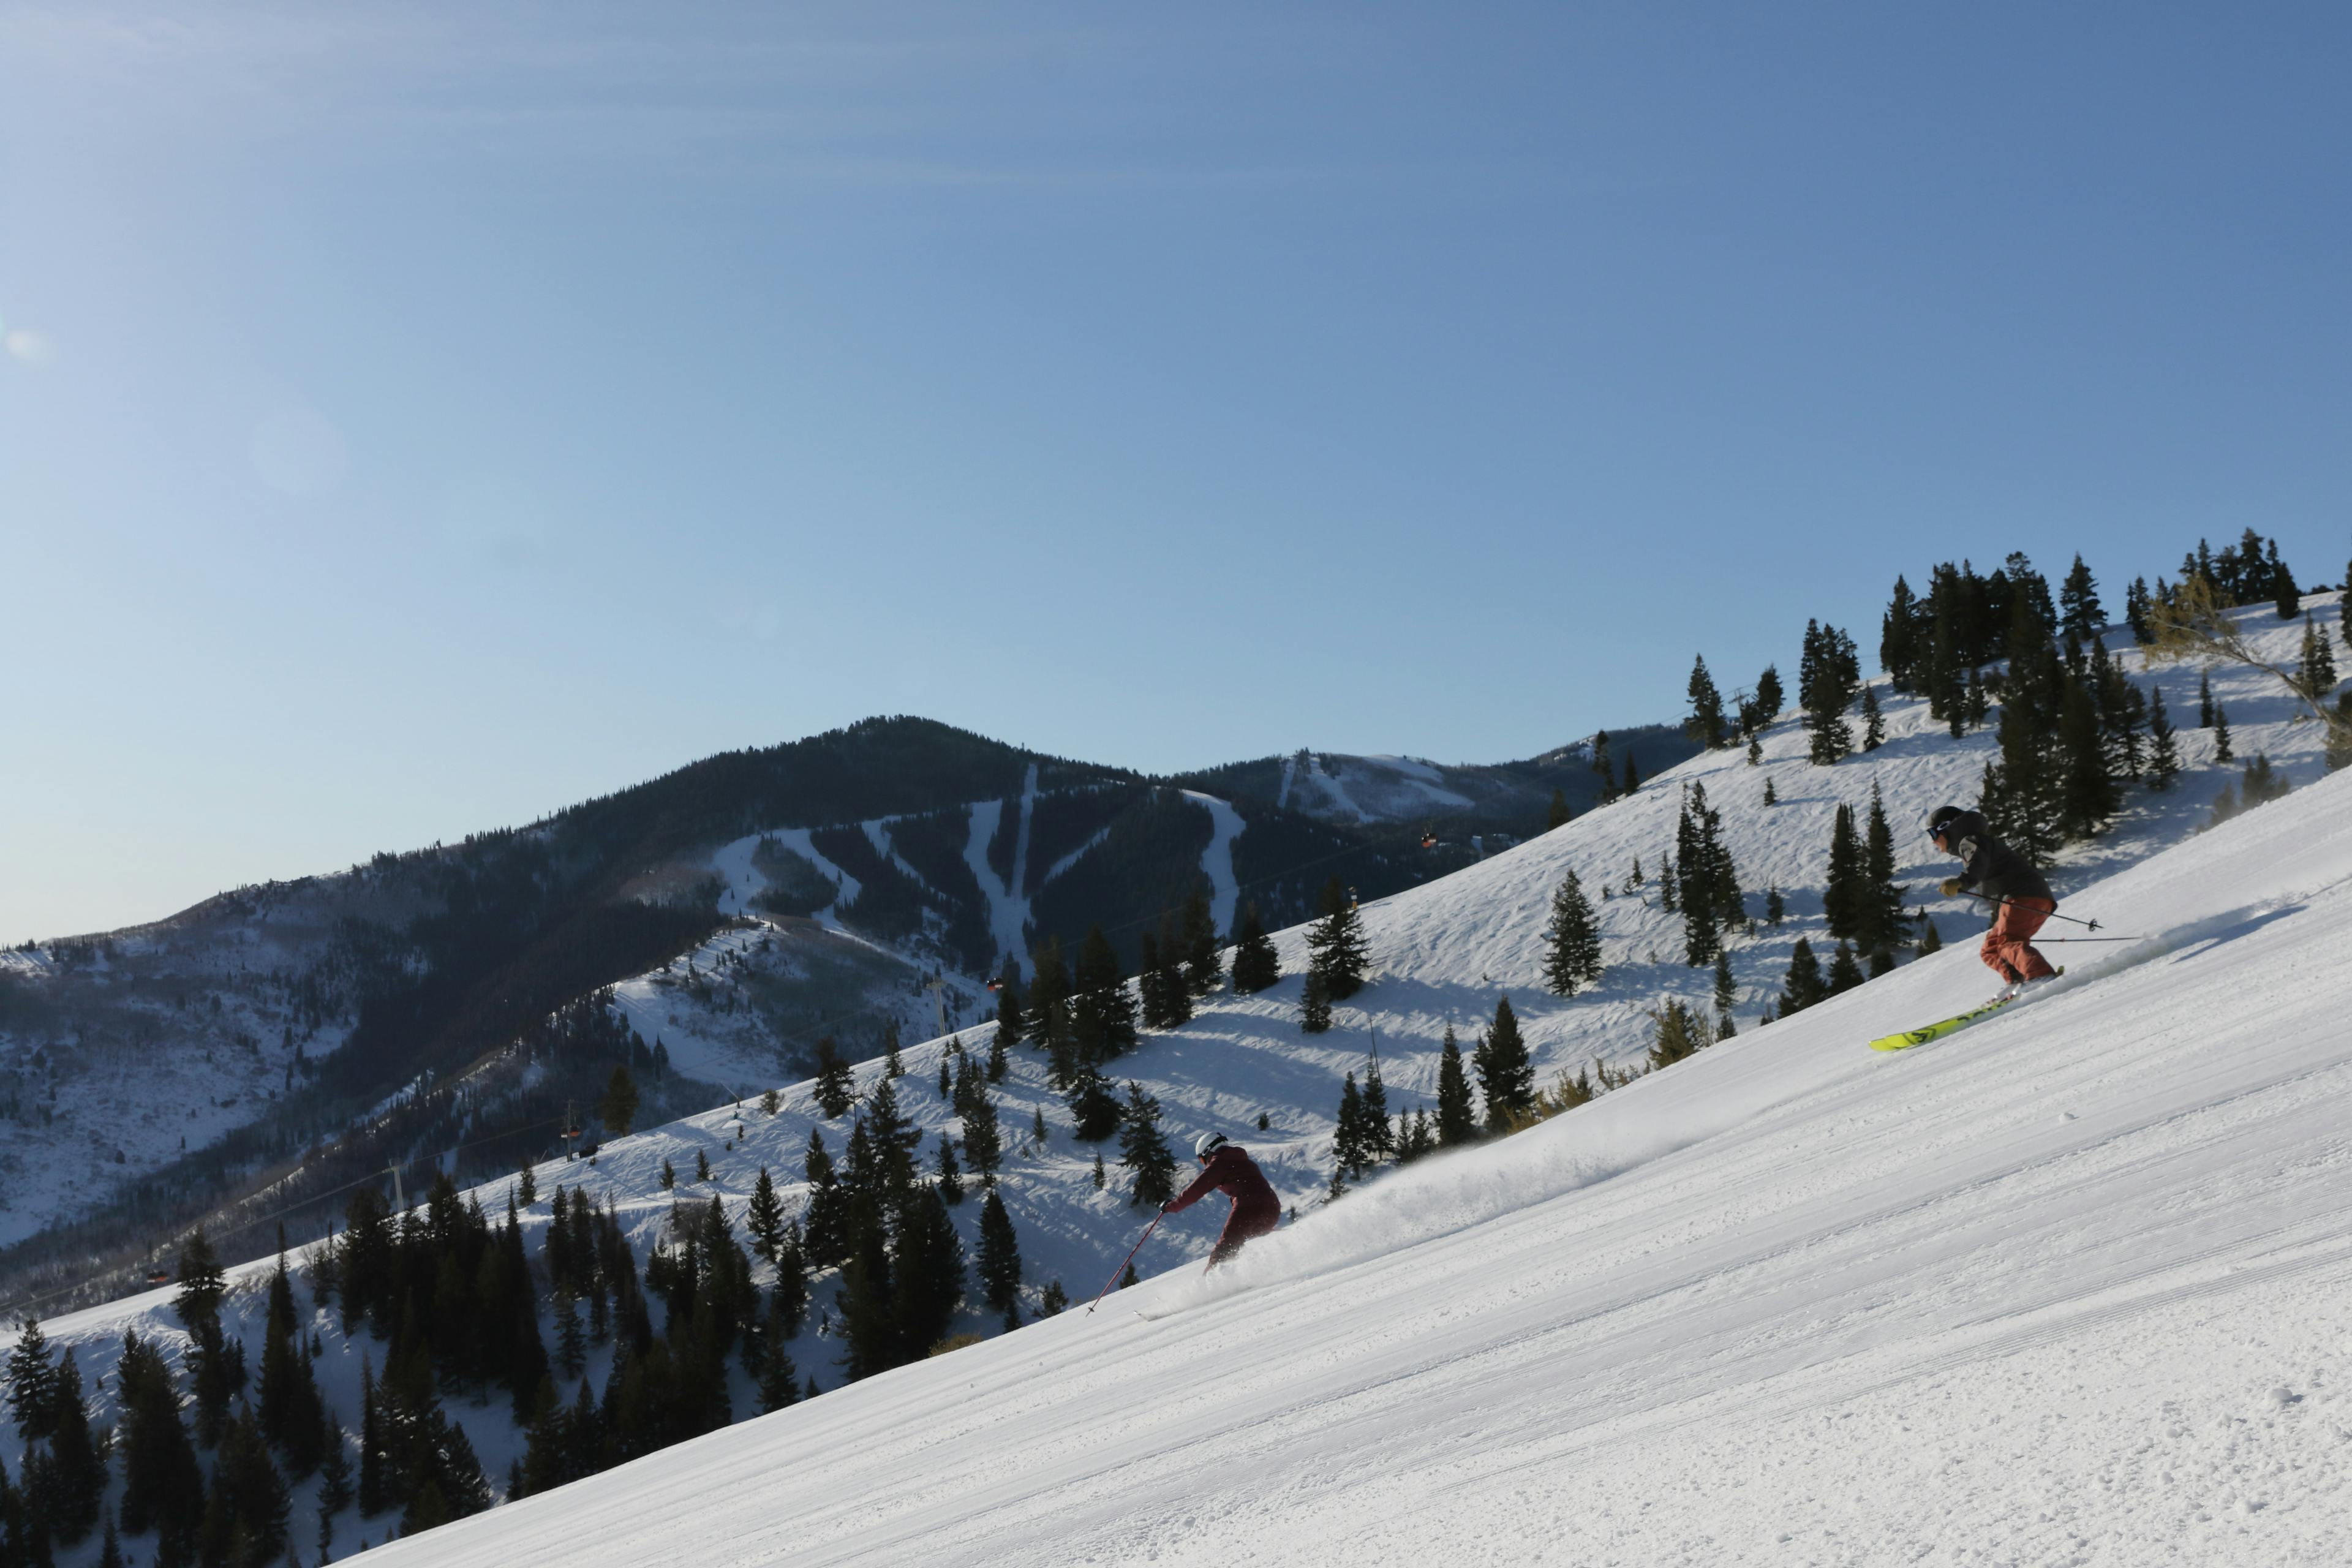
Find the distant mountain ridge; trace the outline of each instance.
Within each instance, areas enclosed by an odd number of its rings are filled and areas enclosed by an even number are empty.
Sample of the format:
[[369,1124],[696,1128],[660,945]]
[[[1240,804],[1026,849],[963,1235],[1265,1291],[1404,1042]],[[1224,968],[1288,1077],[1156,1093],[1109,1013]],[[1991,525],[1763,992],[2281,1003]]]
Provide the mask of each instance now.
[[[502,1169],[542,1147],[568,1104],[593,1100],[609,1061],[554,1062],[526,1083],[508,1070],[517,1042],[573,1000],[646,975],[747,918],[778,922],[760,1016],[735,1020],[771,1078],[798,1077],[820,1032],[865,1055],[892,1028],[919,1036],[984,1005],[981,978],[1049,934],[1071,944],[1100,924],[1131,963],[1142,934],[1200,886],[1211,889],[1224,919],[1246,897],[1275,928],[1306,918],[1322,880],[1336,874],[1369,900],[1416,886],[1540,829],[1554,788],[1581,810],[1600,791],[1576,744],[1528,763],[1475,768],[1307,752],[1164,779],[1024,750],[927,719],[884,717],[774,747],[720,753],[530,824],[373,859],[347,872],[239,889],[144,927],[29,945],[0,965],[0,1295],[84,1272],[94,1257],[127,1279],[143,1240],[253,1193],[325,1192],[367,1170],[460,1146],[465,1170]],[[717,1086],[654,1073],[646,1114],[677,1114],[709,1103]],[[1675,731],[1654,726],[1625,734],[1646,773],[1692,749]],[[856,951],[815,942],[825,929],[859,939]]]

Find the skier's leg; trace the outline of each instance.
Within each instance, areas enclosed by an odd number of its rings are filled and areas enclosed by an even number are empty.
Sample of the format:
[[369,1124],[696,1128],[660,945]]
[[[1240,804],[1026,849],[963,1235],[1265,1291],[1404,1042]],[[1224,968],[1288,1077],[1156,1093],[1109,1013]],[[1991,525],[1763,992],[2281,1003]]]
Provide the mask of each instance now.
[[[1997,918],[1983,938],[1979,951],[1980,960],[1999,975],[2006,984],[2016,984],[2022,976],[2011,966],[2007,952],[2001,919]],[[2006,907],[2000,912],[2001,918],[2006,918]]]
[[2003,911],[2002,923],[2009,929],[2003,954],[2019,972],[2021,980],[2028,982],[2050,978],[2056,973],[2045,956],[2033,946],[2031,940],[2043,925],[2055,907],[2049,900],[2024,900],[2012,902]]

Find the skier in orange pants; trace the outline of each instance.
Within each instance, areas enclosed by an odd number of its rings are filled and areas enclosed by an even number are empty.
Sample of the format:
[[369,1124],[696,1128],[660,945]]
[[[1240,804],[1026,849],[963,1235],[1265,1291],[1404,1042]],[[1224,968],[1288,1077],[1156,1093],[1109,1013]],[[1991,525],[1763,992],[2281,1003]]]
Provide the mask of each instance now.
[[1932,814],[1927,824],[1931,842],[1941,851],[1962,860],[1962,876],[1944,879],[1938,889],[1947,898],[1969,892],[1996,903],[1996,916],[1979,948],[1981,960],[2007,982],[2006,995],[2014,995],[2030,983],[2054,977],[2058,972],[2032,943],[2032,939],[2057,907],[2047,882],[2025,858],[1995,837],[1981,814],[1946,805]]

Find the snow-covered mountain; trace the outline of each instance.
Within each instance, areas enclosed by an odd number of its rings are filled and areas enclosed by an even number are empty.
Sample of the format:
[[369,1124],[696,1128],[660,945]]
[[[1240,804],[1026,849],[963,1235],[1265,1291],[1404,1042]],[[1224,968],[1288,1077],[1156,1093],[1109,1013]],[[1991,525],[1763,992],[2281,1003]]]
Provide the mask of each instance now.
[[[1885,696],[1886,744],[1827,770],[1809,766],[1793,721],[1767,734],[1761,764],[1711,752],[1527,845],[1363,908],[1375,973],[1328,1036],[1297,1032],[1303,930],[1277,936],[1287,979],[1255,997],[1221,996],[1115,1067],[1160,1102],[1175,1142],[1213,1128],[1249,1144],[1299,1220],[1209,1290],[1183,1281],[1214,1231],[1206,1214],[1163,1225],[1138,1258],[1144,1273],[1180,1272],[1081,1323],[1061,1321],[842,1390],[830,1315],[817,1311],[789,1352],[825,1396],[560,1496],[626,1496],[590,1551],[624,1563],[740,1540],[844,1558],[1026,1561],[1066,1553],[1312,1561],[1318,1531],[1346,1531],[1351,1562],[1425,1542],[1422,1520],[1486,1521],[1513,1486],[1533,1487],[1530,1519],[1601,1518],[1634,1561],[1683,1561],[1627,1487],[1587,1494],[1593,1466],[1642,1474],[1644,1438],[1680,1446],[1679,1497],[1765,1472],[1716,1431],[1716,1416],[1786,1447],[1823,1410],[1891,1423],[1889,1399],[2057,1324],[2164,1291],[2331,1246],[2195,1196],[2217,1180],[2262,1213],[2341,1211],[2342,1155],[2294,1120],[2342,1083],[2337,970],[2352,800],[2320,763],[2320,736],[2261,675],[2216,669],[2241,758],[2263,752],[2299,786],[2287,800],[2197,837],[2232,767],[2215,765],[2210,734],[2183,729],[2184,775],[2165,795],[2137,789],[2114,832],[2065,852],[2053,877],[2067,907],[2134,941],[2067,949],[2070,976],[2045,999],[1935,1050],[1886,1058],[1860,1048],[1867,1037],[1958,1010],[1992,983],[1959,947],[1759,1030],[1798,936],[1822,937],[1820,889],[1834,810],[1882,794],[1915,894],[1942,872],[1915,826],[1935,804],[1973,800],[1992,735],[1949,738],[1916,700]],[[1393,1107],[1433,1099],[1438,1039],[1450,1024],[1467,1045],[1507,993],[1544,1077],[1643,1055],[1661,1001],[1706,997],[1710,977],[1680,963],[1681,922],[1626,874],[1670,851],[1683,784],[1705,784],[1754,910],[1777,885],[1790,917],[1732,940],[1740,1037],[1501,1144],[1408,1168],[1323,1208],[1339,1079],[1378,1048]],[[764,1167],[792,1206],[810,1132],[838,1152],[848,1130],[796,1082],[767,1115],[751,1078],[739,1103],[607,1143],[593,1163],[541,1164],[534,1233],[559,1182],[614,1205],[641,1258],[670,1232],[677,1198],[719,1196],[738,1215]],[[1051,1282],[1089,1296],[1143,1226],[1115,1163],[1102,1189],[1035,1053],[1017,1048],[994,1098],[1009,1132],[1045,1117],[1045,1139],[1015,1138],[1001,1183],[1027,1266],[1024,1319]],[[614,1006],[732,1070],[754,1068],[721,1026],[760,942],[787,952],[780,918],[718,939],[735,945],[620,986]],[[1538,983],[1549,900],[1570,867],[1597,892],[1609,973],[1592,992],[1555,999]],[[157,1292],[49,1324],[101,1372],[126,1326],[184,1344]],[[946,1041],[908,1047],[898,1096],[932,1146],[960,1124],[937,1083]],[[557,1504],[532,1503],[404,1547],[465,1557],[530,1550],[512,1531]],[[1416,1505],[1350,1515],[1345,1486],[1398,1445]],[[782,862],[753,838],[720,851],[730,896],[754,909]],[[520,1447],[502,1405],[457,1410],[493,1477]],[[322,1315],[320,1365],[330,1389],[356,1383],[357,1344]],[[2126,658],[2187,723],[2195,674]],[[2277,1421],[2316,1413],[2320,1385],[2280,1373]],[[2262,610],[2244,618],[2283,663],[2300,632]],[[1825,1438],[1800,1479],[1822,1489],[1850,1447]],[[246,1270],[230,1300],[233,1321],[256,1322],[260,1271]],[[1957,901],[1926,900],[1950,939],[1980,922]],[[1945,1500],[2000,1510],[2011,1495],[1983,1480]],[[1947,1421],[1990,1422],[1985,1395],[1940,1401]],[[806,942],[855,943],[823,915],[806,915]],[[2292,1156],[2265,1177],[2263,1139],[2282,1127]],[[1128,1309],[1157,1299],[1180,1315],[1145,1325]],[[1131,1510],[1080,1504],[1089,1489],[1130,1500]],[[1280,1497],[1298,1499],[1304,1523],[1280,1522]],[[971,1249],[976,1205],[955,1211]],[[758,1407],[739,1373],[733,1409]],[[480,1189],[494,1214],[514,1185]]]

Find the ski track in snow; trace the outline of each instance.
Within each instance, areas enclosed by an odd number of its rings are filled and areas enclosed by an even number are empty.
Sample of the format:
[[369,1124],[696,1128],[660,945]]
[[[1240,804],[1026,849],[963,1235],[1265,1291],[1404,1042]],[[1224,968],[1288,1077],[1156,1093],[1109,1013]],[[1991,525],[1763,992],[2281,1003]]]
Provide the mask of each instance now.
[[1238,885],[1233,863],[1233,846],[1247,826],[1230,804],[1219,798],[1185,790],[1184,796],[1209,811],[1214,825],[1213,839],[1202,855],[1202,870],[1213,881],[1212,913],[1218,932],[1231,931],[1238,899]]
[[[1303,1215],[1210,1280],[1196,1272],[1216,1216],[1177,1215],[1144,1251],[1145,1283],[1103,1304],[841,1389],[824,1338],[790,1347],[825,1395],[382,1551],[397,1562],[508,1565],[562,1554],[592,1567],[689,1560],[814,1563],[2330,1563],[2352,1557],[2352,1034],[2341,1026],[2352,994],[2352,777],[2318,778],[2317,737],[2250,674],[2215,672],[2243,757],[2263,749],[2298,782],[2290,797],[2190,838],[2220,784],[2208,732],[2180,730],[2189,775],[2055,868],[2064,909],[2140,942],[2067,950],[2065,980],[1959,1036],[1888,1056],[1865,1040],[1961,1010],[1989,986],[1968,942],[1761,1030],[1751,1023],[1801,931],[1820,939],[1818,881],[1833,810],[1882,786],[1914,895],[1947,869],[1916,839],[1933,805],[1972,799],[1991,734],[1951,742],[1911,700],[1887,699],[1888,744],[1832,770],[1808,768],[1793,721],[1773,727],[1762,768],[1713,752],[1513,851],[1363,910],[1376,973],[1324,1037],[1295,1032],[1303,931],[1277,933],[1287,978],[1258,997],[1223,996],[1119,1065],[1161,1100],[1174,1144],[1210,1126],[1238,1134]],[[1638,1053],[1659,997],[1706,998],[1707,973],[1680,964],[1680,922],[1652,901],[1682,781],[1705,781],[1748,890],[1787,889],[1792,921],[1734,942],[1742,1035],[1519,1136],[1391,1173],[1321,1208],[1335,1085],[1377,1026],[1392,1107],[1433,1098],[1437,1034],[1451,1021],[1469,1046],[1499,990],[1511,994],[1545,1080],[1558,1068]],[[542,1194],[559,1180],[614,1195],[642,1256],[669,1211],[652,1173],[704,1149],[732,1207],[765,1163],[793,1173],[812,1125],[837,1152],[847,1123],[822,1121],[797,1084],[774,1119],[719,1110],[608,1144],[597,1167],[541,1166]],[[1092,1191],[1087,1150],[1059,1131],[1045,1151],[1009,1159],[1004,1181],[1030,1273],[1087,1297],[1142,1224],[1118,1190]],[[1571,865],[1595,897],[1611,972],[1591,994],[1553,999],[1536,985],[1549,897]],[[184,1347],[161,1290],[47,1324],[101,1373],[129,1323]],[[901,1097],[928,1136],[954,1124],[933,1091],[941,1046],[909,1047]],[[1009,1134],[1058,1102],[1025,1048],[997,1097]],[[356,1408],[356,1354],[327,1324],[319,1375],[348,1415]],[[493,1478],[517,1449],[509,1429],[456,1402]],[[2194,668],[2150,674],[2131,658],[2136,680],[2162,679],[2177,721],[2194,723]],[[231,1310],[258,1318],[259,1266],[239,1270]],[[2248,613],[2284,658],[2299,629]],[[1931,898],[1948,938],[1981,916]],[[1601,900],[1640,855],[1645,886]],[[388,1523],[345,1519],[336,1549]]]

